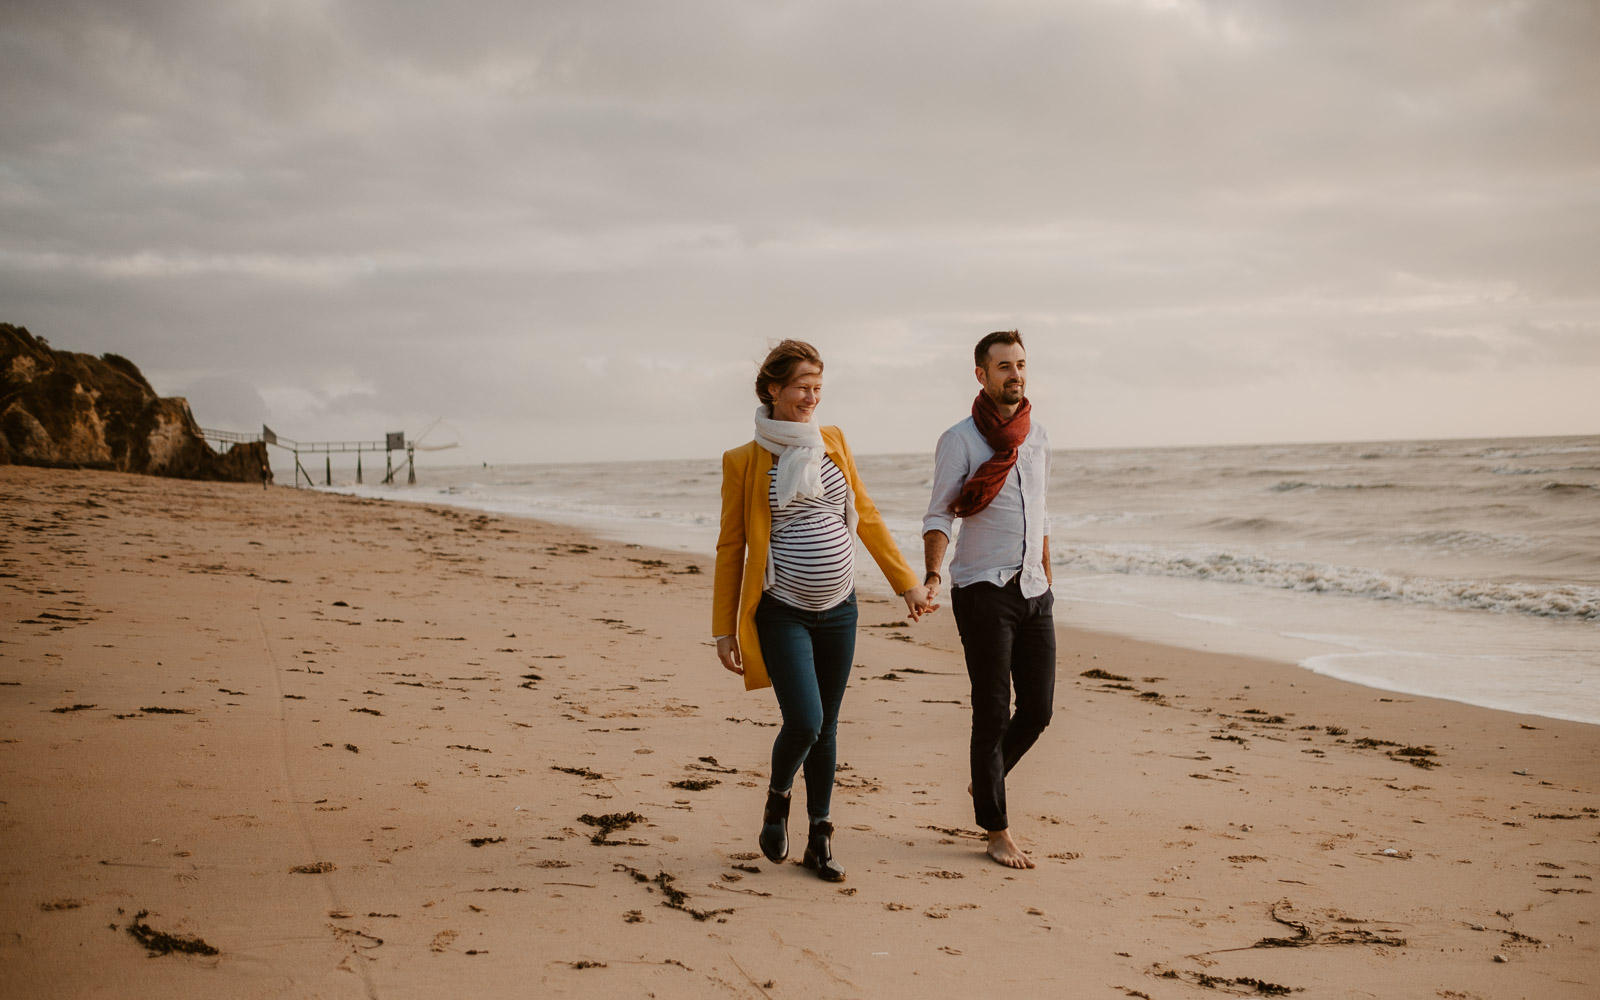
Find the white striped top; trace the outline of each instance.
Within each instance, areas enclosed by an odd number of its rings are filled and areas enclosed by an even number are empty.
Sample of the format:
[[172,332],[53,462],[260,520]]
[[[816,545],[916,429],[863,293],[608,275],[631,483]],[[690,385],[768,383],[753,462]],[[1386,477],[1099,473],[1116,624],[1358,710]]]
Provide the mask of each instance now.
[[845,477],[831,459],[824,456],[821,466],[823,497],[797,497],[781,510],[776,505],[776,465],[768,472],[772,480],[767,496],[773,511],[769,553],[774,566],[774,581],[767,591],[783,602],[802,610],[825,611],[839,604],[851,593],[854,583],[854,544],[844,515],[849,493]]

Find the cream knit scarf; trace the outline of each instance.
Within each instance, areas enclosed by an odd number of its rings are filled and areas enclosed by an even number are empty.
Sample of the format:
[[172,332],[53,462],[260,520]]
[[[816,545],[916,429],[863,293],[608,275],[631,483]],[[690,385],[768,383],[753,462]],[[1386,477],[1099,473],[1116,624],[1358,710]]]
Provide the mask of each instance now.
[[825,446],[818,424],[777,420],[767,416],[767,405],[758,405],[755,415],[755,442],[778,457],[776,476],[776,503],[779,508],[785,507],[798,496],[819,497],[823,495],[821,464],[825,454]]

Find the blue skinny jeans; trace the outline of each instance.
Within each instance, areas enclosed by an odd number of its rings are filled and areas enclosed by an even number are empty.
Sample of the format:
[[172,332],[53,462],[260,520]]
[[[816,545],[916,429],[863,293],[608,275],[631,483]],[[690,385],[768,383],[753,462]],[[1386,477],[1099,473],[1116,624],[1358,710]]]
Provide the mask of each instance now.
[[831,609],[819,612],[798,609],[768,594],[763,594],[754,616],[762,654],[784,721],[773,746],[770,786],[781,793],[789,790],[803,765],[808,817],[813,822],[828,819],[837,758],[836,735],[839,713],[851,670],[858,616],[855,592]]

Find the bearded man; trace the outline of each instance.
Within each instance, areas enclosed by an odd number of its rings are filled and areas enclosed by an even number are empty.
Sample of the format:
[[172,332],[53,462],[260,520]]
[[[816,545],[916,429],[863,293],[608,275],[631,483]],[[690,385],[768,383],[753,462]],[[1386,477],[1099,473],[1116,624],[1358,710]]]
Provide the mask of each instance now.
[[923,522],[929,601],[943,582],[941,569],[956,517],[963,521],[950,567],[950,596],[970,679],[973,716],[970,755],[975,819],[988,835],[987,854],[1008,868],[1034,868],[1035,863],[1010,835],[1004,779],[1036,741],[1052,717],[1056,652],[1046,496],[1050,471],[1050,451],[1046,430],[1034,420],[1026,394],[1026,351],[1017,330],[986,334],[975,347],[975,375],[981,387],[968,417],[945,432],[937,444],[931,501]]

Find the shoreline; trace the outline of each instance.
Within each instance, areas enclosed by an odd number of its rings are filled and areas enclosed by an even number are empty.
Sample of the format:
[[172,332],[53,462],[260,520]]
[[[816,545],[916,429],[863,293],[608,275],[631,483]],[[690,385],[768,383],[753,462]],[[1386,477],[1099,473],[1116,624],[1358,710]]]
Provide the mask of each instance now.
[[[1319,610],[1326,623],[1314,635],[1178,609],[1187,601],[1199,600],[1208,607],[1226,606],[1227,594],[1206,593],[1204,598],[1174,596],[1180,590],[1197,595],[1205,588],[1231,585],[1159,578],[1112,576],[1110,590],[1100,583],[1106,573],[1072,573],[1057,566],[1058,625],[1200,652],[1219,652],[1267,660],[1389,694],[1435,699],[1554,720],[1600,726],[1600,715],[1589,700],[1576,711],[1554,691],[1533,704],[1520,704],[1499,687],[1462,691],[1460,679],[1448,680],[1449,668],[1471,658],[1461,640],[1454,654],[1435,649],[1420,655],[1430,668],[1419,680],[1401,665],[1420,656],[1414,651],[1386,646],[1381,638],[1351,636],[1372,614],[1437,617],[1427,628],[1438,633],[1481,628],[1486,624],[1471,616],[1455,622],[1451,617],[1478,613],[1397,606],[1369,608],[1363,598],[1333,595],[1316,598],[1332,604]],[[481,503],[456,503],[443,489],[427,494],[382,496],[376,489],[344,484],[309,489],[332,496],[350,496],[409,504],[429,504],[561,526],[603,539],[711,559],[714,553],[716,527],[677,520],[617,516],[591,511],[549,509],[533,512]],[[1160,587],[1168,595],[1164,603],[1130,603],[1117,593],[1130,579],[1139,587]],[[887,597],[890,593],[870,564],[858,583],[863,591]],[[1543,690],[1544,676],[1523,676],[1523,667],[1513,662],[1505,664],[1506,676],[1520,675],[1530,690]],[[1270,591],[1246,596],[1253,601],[1295,600],[1299,595]],[[1386,670],[1361,669],[1361,664],[1376,657],[1386,661]],[[1453,686],[1451,694],[1436,693],[1439,686]],[[865,550],[858,546],[858,560],[865,560]],[[1566,623],[1582,629],[1588,624]]]
[[[897,604],[864,590],[857,663],[842,722],[835,852],[851,875],[842,889],[751,855],[776,706],[717,667],[708,639],[710,558],[616,542],[531,519],[300,491],[4,467],[6,629],[0,647],[0,758],[10,858],[0,877],[0,985],[9,995],[156,996],[201,989],[220,995],[539,995],[954,996],[997,986],[1101,996],[1187,997],[1203,979],[1281,983],[1309,998],[1360,995],[1591,996],[1598,982],[1600,731],[1593,726],[1378,691],[1271,662],[1061,627],[1056,720],[1012,778],[1012,825],[1041,868],[1017,874],[984,860],[965,796],[965,678],[949,610],[904,628]],[[204,939],[219,955],[150,958],[126,930],[140,911],[154,930]],[[583,817],[638,815],[606,835]]]

